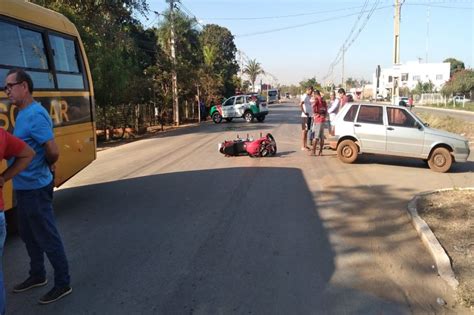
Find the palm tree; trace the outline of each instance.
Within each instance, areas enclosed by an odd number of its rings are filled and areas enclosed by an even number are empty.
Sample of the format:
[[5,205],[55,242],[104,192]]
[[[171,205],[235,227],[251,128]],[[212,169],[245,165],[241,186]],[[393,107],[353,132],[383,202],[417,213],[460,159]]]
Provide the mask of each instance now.
[[256,80],[258,75],[262,74],[266,74],[265,73],[260,63],[255,60],[257,59],[252,59],[254,60],[249,60],[246,66],[245,67],[244,72],[248,75],[250,80],[252,84],[252,88],[254,89]]

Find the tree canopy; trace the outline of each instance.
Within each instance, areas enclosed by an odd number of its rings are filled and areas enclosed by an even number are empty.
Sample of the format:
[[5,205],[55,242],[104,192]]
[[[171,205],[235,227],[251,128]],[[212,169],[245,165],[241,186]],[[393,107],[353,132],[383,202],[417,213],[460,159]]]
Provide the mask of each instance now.
[[454,58],[448,58],[443,61],[444,62],[449,62],[450,64],[450,77],[454,77],[452,76],[457,72],[465,69],[465,67],[464,62],[461,61]]

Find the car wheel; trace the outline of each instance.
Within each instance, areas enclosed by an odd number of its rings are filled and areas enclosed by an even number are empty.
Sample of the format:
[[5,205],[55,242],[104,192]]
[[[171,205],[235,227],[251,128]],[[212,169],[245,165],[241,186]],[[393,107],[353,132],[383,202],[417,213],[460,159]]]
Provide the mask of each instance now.
[[247,111],[246,113],[245,111],[243,118],[244,118],[246,122],[252,122],[254,118],[253,114],[249,111]]
[[224,119],[228,122],[231,122],[233,118],[226,118]]
[[263,122],[265,120],[265,116],[258,116],[257,119],[258,122]]
[[358,147],[356,143],[354,141],[350,140],[343,140],[337,147],[337,153],[338,157],[342,162],[347,163],[351,163],[355,162],[358,156]]
[[212,116],[212,118],[213,122],[217,124],[221,123],[222,119],[222,117],[219,112],[215,112]]
[[431,170],[442,173],[446,172],[451,168],[453,159],[448,149],[441,147],[439,147],[434,150],[428,160],[428,164]]

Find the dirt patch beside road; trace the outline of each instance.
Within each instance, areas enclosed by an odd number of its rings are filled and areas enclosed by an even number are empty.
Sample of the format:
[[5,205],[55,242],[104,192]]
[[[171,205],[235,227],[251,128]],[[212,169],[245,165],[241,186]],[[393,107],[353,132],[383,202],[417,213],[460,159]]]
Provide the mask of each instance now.
[[453,268],[456,278],[460,284],[457,290],[457,299],[460,304],[474,311],[474,206],[474,190],[455,190],[451,191],[444,191],[431,194],[421,197],[418,201],[417,207],[419,214],[427,223],[451,259]]

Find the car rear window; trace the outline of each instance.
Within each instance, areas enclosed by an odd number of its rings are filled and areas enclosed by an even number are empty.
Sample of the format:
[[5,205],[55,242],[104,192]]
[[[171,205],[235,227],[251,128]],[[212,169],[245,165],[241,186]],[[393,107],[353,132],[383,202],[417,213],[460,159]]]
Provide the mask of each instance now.
[[347,106],[351,106],[351,107],[344,117],[344,121],[353,122],[355,118],[357,112],[358,106],[359,105],[345,105]]
[[358,122],[364,123],[379,124],[383,124],[383,108],[379,106],[378,106],[361,105],[358,116],[357,121]]

